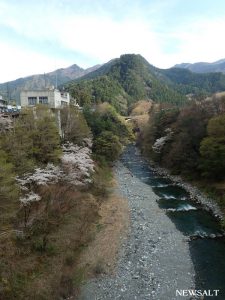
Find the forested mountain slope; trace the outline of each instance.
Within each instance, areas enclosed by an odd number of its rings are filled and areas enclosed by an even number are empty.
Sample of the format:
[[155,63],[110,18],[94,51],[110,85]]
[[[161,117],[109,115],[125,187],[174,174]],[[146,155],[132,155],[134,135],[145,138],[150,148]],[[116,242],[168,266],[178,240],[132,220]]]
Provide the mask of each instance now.
[[96,70],[78,79],[67,84],[66,87],[82,106],[86,104],[94,103],[109,102],[119,111],[123,113],[134,103],[140,100],[146,99],[150,99],[156,102],[162,103],[164,102],[180,106],[184,104],[187,100],[186,94],[191,94],[197,95],[201,94],[205,95],[225,90],[225,76],[220,73],[198,74],[192,73],[191,71],[174,68],[164,70],[157,68],[150,64],[140,55],[126,54],[103,65]]
[[164,75],[165,79],[169,80],[172,85],[182,93],[186,94],[191,93],[197,94],[202,93],[208,94],[217,92],[225,90],[225,76],[221,73],[210,73],[200,74],[194,73],[189,70],[176,68],[170,68],[172,69],[160,70],[160,73]]

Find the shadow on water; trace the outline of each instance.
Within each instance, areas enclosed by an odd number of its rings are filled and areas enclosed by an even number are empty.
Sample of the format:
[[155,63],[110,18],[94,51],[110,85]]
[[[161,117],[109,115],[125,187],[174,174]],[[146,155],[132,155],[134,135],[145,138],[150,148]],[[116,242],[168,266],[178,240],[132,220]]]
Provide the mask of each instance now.
[[214,235],[222,234],[221,230],[220,225],[212,215],[206,211],[199,209],[200,210],[196,210],[180,211],[179,210],[173,211],[167,211],[167,214],[170,218],[175,224],[178,230],[179,229],[184,234],[188,236],[192,236],[207,237],[211,234],[216,234]]
[[198,237],[198,239],[189,241],[190,252],[194,265],[196,276],[196,288],[198,289],[211,290],[216,289],[220,291],[217,297],[205,297],[207,298],[221,300],[225,300],[225,237],[213,238],[216,236],[221,236],[222,230],[218,221],[208,212],[199,205],[191,200],[188,193],[181,187],[175,184],[170,180],[162,176],[157,175],[150,167],[148,163],[143,158],[138,150],[135,146],[130,145],[122,155],[121,160],[131,173],[143,182],[151,186],[156,195],[160,197],[157,201],[160,208],[165,209],[167,215],[175,225],[177,229],[181,231],[185,235],[191,237]]
[[172,183],[169,179],[160,177],[153,177],[154,175],[153,173],[153,176],[149,177],[147,181],[146,179],[146,183],[152,186],[153,187],[157,188],[161,188],[166,187],[172,184]]
[[209,290],[207,289],[213,290],[218,289],[219,293],[217,297],[207,297],[207,299],[211,299],[224,300],[225,298],[225,261],[224,263],[225,257],[225,239],[223,238],[221,239],[201,239],[195,240],[190,242],[190,251],[193,262],[195,267],[196,275],[196,288],[198,289]]

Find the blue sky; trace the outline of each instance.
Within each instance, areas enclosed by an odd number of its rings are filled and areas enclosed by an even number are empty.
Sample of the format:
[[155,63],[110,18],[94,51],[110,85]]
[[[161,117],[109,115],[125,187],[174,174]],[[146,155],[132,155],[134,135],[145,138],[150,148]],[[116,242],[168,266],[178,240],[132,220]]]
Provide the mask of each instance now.
[[0,0],[0,83],[33,74],[48,72],[58,68],[65,67],[75,63],[84,68],[103,63],[124,53],[138,53],[142,55],[152,64],[158,67],[167,68],[177,63],[188,62],[206,61],[210,62],[225,58],[225,43],[224,39],[225,27],[225,0],[219,0],[107,0],[28,0]]

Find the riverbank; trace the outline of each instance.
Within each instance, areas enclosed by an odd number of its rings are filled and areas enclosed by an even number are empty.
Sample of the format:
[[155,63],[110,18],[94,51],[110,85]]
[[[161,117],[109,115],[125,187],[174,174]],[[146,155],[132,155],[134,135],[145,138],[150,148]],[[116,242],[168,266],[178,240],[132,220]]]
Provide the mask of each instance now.
[[111,193],[103,202],[100,207],[99,212],[99,218],[98,223],[95,224],[95,233],[87,248],[83,252],[79,260],[78,268],[85,270],[85,278],[92,278],[97,276],[101,274],[111,274],[115,271],[115,267],[117,263],[118,255],[122,240],[126,238],[129,225],[129,211],[127,199],[120,196],[116,191],[116,187],[115,187],[115,192]]
[[80,300],[100,299],[115,300],[113,299],[146,300],[153,299],[158,300],[179,299],[176,295],[176,289],[191,289],[195,288],[194,278],[195,274],[194,269],[189,250],[189,245],[185,236],[179,231],[171,220],[167,216],[165,211],[159,208],[157,202],[158,197],[153,191],[151,187],[143,182],[129,171],[122,162],[118,162],[115,168],[115,174],[118,184],[118,194],[128,200],[130,213],[130,227],[127,239],[124,239],[119,254],[118,264],[113,275],[102,274],[97,278],[89,280],[81,289]]

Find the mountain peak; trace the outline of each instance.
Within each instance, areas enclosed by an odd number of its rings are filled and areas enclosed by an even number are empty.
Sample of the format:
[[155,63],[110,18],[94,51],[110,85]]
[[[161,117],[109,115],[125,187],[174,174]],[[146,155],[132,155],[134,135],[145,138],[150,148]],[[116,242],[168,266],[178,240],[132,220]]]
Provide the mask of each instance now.
[[54,71],[48,73],[42,74],[37,74],[22,78],[17,79],[13,81],[7,82],[0,84],[0,94],[7,98],[9,97],[18,101],[20,97],[20,92],[25,89],[41,89],[55,85],[57,80],[57,85],[61,85],[67,82],[75,79],[95,70],[100,66],[97,65],[86,70],[80,67],[76,64],[74,64],[66,68],[60,68]]

